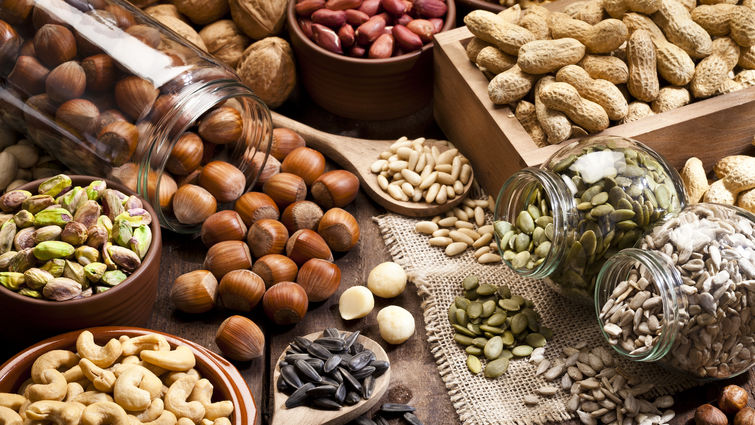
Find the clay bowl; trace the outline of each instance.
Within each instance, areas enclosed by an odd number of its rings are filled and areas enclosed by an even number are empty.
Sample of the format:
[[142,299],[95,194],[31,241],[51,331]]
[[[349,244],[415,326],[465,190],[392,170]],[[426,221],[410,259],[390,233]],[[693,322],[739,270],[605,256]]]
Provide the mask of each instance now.
[[[384,120],[397,118],[409,115],[427,105],[431,101],[433,86],[433,42],[426,44],[421,50],[385,59],[372,59],[354,58],[333,53],[322,48],[309,39],[300,28],[294,8],[296,0],[290,0],[288,7],[289,33],[299,69],[299,76],[310,96],[317,104],[334,114],[348,118],[364,120]],[[442,32],[455,27],[456,11],[454,0],[446,0],[448,8]]]
[[[5,323],[3,333],[25,346],[39,338],[70,330],[103,325],[145,325],[150,318],[157,294],[161,252],[162,248],[160,226],[155,212],[148,202],[142,199],[145,208],[153,218],[150,228],[153,235],[153,241],[140,267],[125,280],[108,291],[85,298],[59,302],[33,298],[20,295],[5,288],[0,288],[0,323]],[[85,186],[94,180],[104,180],[99,178],[71,175],[73,185]],[[137,194],[118,183],[105,179],[107,186],[129,195]],[[38,187],[44,180],[36,180],[19,188],[35,193]]]
[[498,13],[506,8],[498,3],[485,0],[457,0],[458,4],[458,8],[461,14],[465,15],[470,12],[474,10],[480,9]]
[[[247,425],[255,423],[257,411],[256,405],[248,386],[236,368],[230,363],[218,355],[195,343],[179,337],[157,331],[133,327],[113,326],[111,327],[98,327],[87,329],[93,333],[95,340],[98,344],[103,344],[112,338],[117,338],[122,335],[133,337],[151,333],[161,334],[166,338],[172,347],[179,345],[186,345],[192,350],[196,358],[196,368],[202,377],[207,378],[214,386],[214,399],[219,400],[231,400],[234,405],[234,412],[230,417],[232,425]],[[75,343],[80,331],[73,331],[46,339],[22,351],[0,366],[0,392],[16,392],[23,382],[29,378],[32,364],[40,355],[52,350],[60,349],[75,350]]]

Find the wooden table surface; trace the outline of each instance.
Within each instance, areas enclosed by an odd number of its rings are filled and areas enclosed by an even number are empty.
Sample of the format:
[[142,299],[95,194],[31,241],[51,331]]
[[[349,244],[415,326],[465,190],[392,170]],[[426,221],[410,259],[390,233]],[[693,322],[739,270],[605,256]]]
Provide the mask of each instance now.
[[[272,404],[271,396],[273,364],[293,336],[311,333],[330,327],[351,331],[360,330],[363,334],[380,342],[386,350],[392,362],[392,383],[383,401],[409,403],[417,407],[417,415],[428,425],[458,424],[459,422],[426,341],[419,296],[411,284],[401,296],[391,300],[376,299],[375,310],[363,320],[345,321],[339,317],[337,305],[338,297],[347,288],[354,285],[364,285],[371,267],[390,259],[377,227],[371,217],[385,212],[361,192],[355,202],[347,208],[357,219],[361,227],[361,240],[357,247],[335,259],[342,271],[342,283],[337,293],[327,301],[311,305],[305,320],[295,326],[282,328],[269,323],[258,308],[249,316],[264,328],[267,342],[264,356],[253,361],[236,364],[251,389],[260,411],[257,424],[269,423]],[[147,327],[184,337],[219,352],[214,336],[219,324],[231,313],[217,309],[207,314],[191,315],[176,311],[169,300],[170,288],[174,279],[181,274],[200,268],[206,251],[198,239],[164,232],[159,294],[151,319]],[[325,131],[366,138],[396,138],[403,135],[411,136],[443,137],[433,121],[430,108],[426,108],[406,119],[380,123],[361,122],[337,118],[316,107],[299,108],[295,105],[308,104],[307,99],[301,94],[299,99],[295,99],[283,108],[281,112]],[[416,317],[416,334],[407,342],[398,346],[389,346],[380,339],[375,316],[379,309],[390,304],[397,304],[409,310]],[[755,373],[751,372],[728,381],[713,383],[677,395],[677,416],[671,424],[690,424],[694,408],[702,403],[712,401],[726,383],[735,383],[746,386],[752,396],[755,385]],[[0,344],[0,362],[23,348],[9,340]],[[569,425],[579,422],[570,420]],[[751,396],[750,405],[755,405]]]

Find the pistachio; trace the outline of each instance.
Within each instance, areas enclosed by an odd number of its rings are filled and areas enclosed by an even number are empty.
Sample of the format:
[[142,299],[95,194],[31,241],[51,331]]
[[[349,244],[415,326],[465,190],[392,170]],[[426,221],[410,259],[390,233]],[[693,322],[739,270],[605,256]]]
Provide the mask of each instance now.
[[36,229],[34,233],[34,243],[37,244],[47,241],[57,240],[60,236],[62,232],[62,227],[55,225],[50,225],[42,227]]
[[0,271],[7,271],[8,266],[13,257],[15,256],[17,252],[15,251],[9,251],[3,254],[0,254]]
[[35,214],[54,204],[55,202],[54,197],[47,195],[34,195],[24,200],[22,204],[21,208],[29,211],[30,213]]
[[110,245],[107,250],[110,257],[117,266],[129,272],[132,272],[141,265],[141,261],[138,255],[129,249],[114,245]]
[[45,261],[57,258],[65,258],[73,255],[75,248],[71,245],[65,242],[59,241],[46,241],[36,245],[33,249],[34,256],[41,261]]
[[30,268],[24,272],[25,282],[28,287],[34,290],[40,289],[46,285],[50,280],[54,279],[54,276],[49,272],[45,270],[38,268]]
[[101,253],[103,261],[106,265],[109,270],[113,270],[117,269],[117,265],[114,263],[110,254],[110,248],[113,246],[111,242],[107,241],[102,245]]
[[102,201],[103,213],[113,222],[117,216],[121,214],[124,210],[123,204],[121,199],[118,194],[118,192],[112,189],[105,189],[102,194],[101,201]]
[[56,201],[63,208],[70,212],[72,214],[74,214],[80,206],[89,201],[86,192],[83,188],[77,186],[67,192],[59,197]]
[[27,228],[34,226],[35,222],[34,215],[26,210],[20,210],[13,216],[13,220],[16,225],[18,229]]
[[64,259],[52,259],[44,264],[41,268],[42,269],[49,272],[55,277],[61,277],[63,274],[65,263]]
[[75,212],[73,217],[74,221],[78,222],[82,224],[88,229],[96,224],[97,220],[100,216],[101,212],[101,207],[95,200],[90,200],[83,203]]
[[84,273],[86,277],[91,283],[95,283],[100,281],[104,276],[107,270],[107,266],[103,263],[97,262],[92,262],[84,266]]
[[148,225],[152,222],[152,217],[146,209],[140,207],[138,208],[132,208],[127,210],[128,215],[133,228],[143,224]]
[[143,209],[143,204],[140,198],[137,197],[132,195],[127,198],[123,203],[124,207],[127,211],[134,209]]
[[114,242],[122,246],[127,246],[132,236],[132,227],[127,219],[119,219],[123,214],[116,218],[114,224],[113,233],[112,237]]
[[151,229],[146,225],[142,225],[135,229],[131,238],[128,243],[128,247],[138,255],[141,260],[145,257],[148,250],[151,245],[152,240],[152,236]]
[[65,277],[75,281],[81,284],[83,289],[89,288],[89,283],[86,278],[83,266],[77,262],[68,260],[65,260],[65,264],[64,268],[63,277]]
[[66,224],[62,231],[60,236],[61,240],[75,246],[81,245],[87,240],[88,236],[87,229],[83,224],[79,222],[74,221]]
[[35,265],[36,261],[34,257],[32,248],[28,248],[17,252],[17,253],[11,260],[8,266],[8,271],[13,272],[17,272],[22,273],[30,268]]
[[51,178],[40,184],[38,188],[38,192],[42,195],[47,195],[52,197],[56,196],[61,193],[65,189],[69,188],[72,184],[71,178],[63,174],[59,174]]
[[73,220],[72,214],[67,210],[63,208],[48,208],[36,213],[35,218],[35,224],[38,226],[45,226],[50,225],[65,226],[69,222]]
[[25,278],[23,273],[11,272],[0,272],[0,285],[1,285],[13,291],[18,291],[25,282]]
[[86,245],[97,249],[103,246],[109,239],[109,233],[105,227],[100,225],[96,225],[88,228],[88,238],[86,242]]
[[85,266],[92,263],[99,261],[100,256],[99,251],[95,248],[88,246],[84,245],[76,248],[74,254],[74,256],[79,263]]
[[112,287],[117,285],[128,277],[122,271],[118,270],[112,270],[104,273],[101,279],[101,282],[107,285]]
[[4,254],[12,249],[14,240],[16,233],[17,228],[15,222],[12,220],[7,220],[0,228],[0,254]]
[[102,193],[107,187],[105,182],[102,180],[96,180],[92,181],[86,189],[86,193],[89,200],[95,201],[99,200]]
[[51,280],[45,285],[42,291],[45,298],[57,301],[65,301],[74,298],[82,293],[82,285],[75,281],[64,277],[60,277]]
[[100,215],[97,219],[97,220],[96,224],[104,227],[109,235],[111,235],[113,230],[113,223],[111,219],[106,215]]
[[32,298],[36,298],[40,299],[44,297],[42,295],[39,291],[30,289],[31,288],[21,288],[18,293],[21,295],[27,296]]
[[25,200],[32,196],[32,193],[24,190],[20,190],[16,189],[18,190],[13,190],[6,193],[0,197],[0,210],[6,212],[10,212],[14,211],[20,207]]

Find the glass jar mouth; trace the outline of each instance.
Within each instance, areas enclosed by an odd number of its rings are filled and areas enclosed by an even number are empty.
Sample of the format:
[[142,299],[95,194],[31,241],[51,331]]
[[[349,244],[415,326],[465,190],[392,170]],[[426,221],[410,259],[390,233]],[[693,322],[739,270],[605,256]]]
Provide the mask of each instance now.
[[514,224],[520,212],[528,210],[526,206],[533,198],[539,189],[542,193],[541,197],[548,205],[552,215],[553,233],[551,241],[551,247],[541,261],[532,268],[522,267],[515,267],[511,260],[506,258],[502,244],[502,235],[498,231],[494,232],[497,247],[504,262],[509,268],[521,276],[539,279],[546,278],[555,271],[565,254],[566,234],[565,230],[569,225],[569,210],[574,207],[572,192],[568,185],[554,172],[531,167],[515,173],[507,179],[499,192],[496,202],[494,218],[494,222],[505,221]]
[[[628,248],[623,250],[606,260],[598,275],[594,295],[594,305],[596,317],[601,333],[610,346],[619,354],[634,361],[649,362],[655,362],[667,355],[674,345],[678,333],[680,317],[680,296],[679,289],[683,283],[680,275],[673,264],[666,257],[655,251],[636,248]],[[629,350],[618,341],[618,337],[611,335],[606,329],[606,325],[613,322],[604,320],[602,316],[604,307],[611,297],[617,286],[622,282],[628,281],[631,273],[638,273],[642,277],[646,278],[661,298],[663,319],[660,325],[660,332],[653,344]],[[635,287],[631,287],[626,290],[631,291]]]

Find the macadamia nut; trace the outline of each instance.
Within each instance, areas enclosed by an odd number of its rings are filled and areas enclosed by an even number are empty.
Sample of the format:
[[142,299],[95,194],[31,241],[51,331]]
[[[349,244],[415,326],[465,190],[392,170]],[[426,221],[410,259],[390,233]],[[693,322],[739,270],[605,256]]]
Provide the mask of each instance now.
[[370,313],[374,307],[374,297],[368,288],[363,286],[354,286],[344,291],[339,300],[339,309],[341,316],[344,320],[350,320],[364,317]]
[[368,277],[367,287],[377,296],[383,298],[392,298],[401,294],[405,289],[407,281],[407,277],[406,273],[401,266],[394,262],[384,262],[373,268]]
[[411,313],[402,307],[392,305],[382,309],[378,312],[377,319],[381,337],[387,342],[391,344],[400,344],[408,340],[413,334],[415,330],[415,323],[414,318]]

